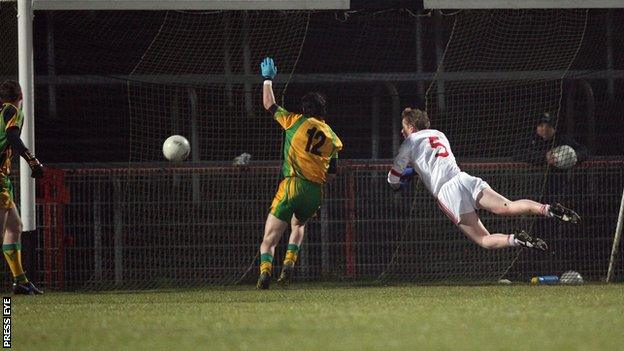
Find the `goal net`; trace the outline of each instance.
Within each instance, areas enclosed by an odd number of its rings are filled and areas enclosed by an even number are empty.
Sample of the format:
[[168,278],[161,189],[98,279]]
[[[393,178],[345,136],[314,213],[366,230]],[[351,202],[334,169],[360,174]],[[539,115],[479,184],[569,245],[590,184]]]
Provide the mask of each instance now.
[[[258,64],[264,56],[274,57],[279,70],[274,86],[279,104],[297,112],[300,97],[308,91],[322,91],[329,99],[329,123],[345,143],[337,180],[326,187],[324,206],[308,225],[295,279],[310,280],[453,282],[492,282],[501,277],[524,280],[535,274],[558,274],[570,268],[595,281],[605,274],[619,197],[615,189],[622,188],[622,163],[601,163],[561,172],[516,161],[520,143],[529,140],[543,112],[560,121],[565,78],[583,46],[589,12],[572,10],[522,11],[463,11],[448,16],[418,14],[404,10],[352,12],[259,11],[47,12],[38,15],[53,24],[56,73],[57,118],[37,125],[58,129],[63,137],[80,139],[84,146],[67,155],[71,160],[93,164],[68,164],[61,149],[43,156],[62,169],[71,200],[65,204],[43,199],[64,208],[62,230],[44,232],[58,240],[39,246],[38,274],[50,287],[102,289],[216,285],[253,281],[257,277],[258,253],[268,208],[279,182],[282,130],[263,109]],[[531,231],[549,241],[556,250],[551,256],[518,249],[488,252],[465,238],[437,207],[432,197],[417,183],[404,193],[393,193],[386,184],[386,174],[400,141],[400,111],[406,106],[427,108],[434,127],[446,133],[463,170],[482,178],[508,199],[531,198],[548,202],[555,199],[580,211],[589,227],[573,227],[533,218],[505,218],[483,214],[483,223],[494,232]],[[185,136],[193,146],[189,160],[179,163],[166,162],[162,156],[162,142],[173,133]],[[35,94],[43,99],[39,113],[52,116],[46,85]],[[284,255],[288,231],[275,252],[276,274]],[[43,256],[61,257],[44,266]],[[34,26],[42,34],[48,33],[50,26]],[[43,232],[51,221],[41,220]],[[38,61],[50,63],[48,55]]]
[[[456,15],[455,22],[435,77],[427,92],[426,106],[434,127],[445,132],[458,159],[503,159],[524,160],[522,153],[531,152],[530,141],[543,114],[550,115],[555,126],[560,113],[563,90],[563,80],[575,59],[582,43],[588,14],[586,10],[492,10],[488,11],[463,11]],[[424,241],[434,241],[429,250],[447,257],[440,269],[448,269],[449,276],[459,271],[469,275],[477,273],[490,280],[497,275],[501,278],[507,274],[515,257],[525,260],[541,267],[545,272],[553,269],[547,265],[557,258],[527,250],[506,250],[489,252],[470,243],[452,226],[440,225],[420,231]],[[560,201],[572,207],[576,205],[563,185],[557,188],[557,193],[549,193],[557,177],[562,177],[562,172],[554,168],[549,169],[540,177],[528,176],[518,169],[500,177],[491,177],[487,169],[468,170],[472,175],[481,176],[497,191],[510,199],[529,198],[544,202]],[[551,233],[567,230],[540,218],[502,218],[482,212],[482,220],[492,233],[512,233],[522,229],[548,240]],[[545,164],[545,154],[538,160],[538,164]]]

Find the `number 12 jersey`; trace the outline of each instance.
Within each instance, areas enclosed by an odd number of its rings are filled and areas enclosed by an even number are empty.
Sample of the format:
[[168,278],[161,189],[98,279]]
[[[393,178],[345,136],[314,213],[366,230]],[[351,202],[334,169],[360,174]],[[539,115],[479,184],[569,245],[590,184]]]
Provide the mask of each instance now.
[[329,126],[322,120],[305,115],[292,113],[278,106],[274,113],[274,119],[285,129],[285,137],[283,151],[283,160],[282,173],[283,177],[298,177],[316,183],[325,183],[331,158],[337,158],[343,146],[342,142]]

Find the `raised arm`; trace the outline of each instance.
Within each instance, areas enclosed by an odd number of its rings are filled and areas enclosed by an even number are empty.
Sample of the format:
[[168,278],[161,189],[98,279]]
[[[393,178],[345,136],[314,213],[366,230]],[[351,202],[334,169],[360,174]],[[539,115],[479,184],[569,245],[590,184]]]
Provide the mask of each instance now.
[[286,130],[292,127],[302,116],[301,114],[292,113],[277,105],[272,87],[272,79],[276,76],[277,72],[273,59],[267,57],[261,62],[260,66],[262,77],[264,78],[263,89],[263,106],[283,128]]
[[272,81],[268,80],[265,80],[263,86],[263,105],[266,110],[270,110],[272,106],[276,105],[276,103],[272,87]]
[[263,105],[266,110],[271,110],[276,103],[274,93],[272,87],[272,79],[277,75],[277,69],[272,58],[266,57],[261,64],[261,72],[264,79],[263,88]]

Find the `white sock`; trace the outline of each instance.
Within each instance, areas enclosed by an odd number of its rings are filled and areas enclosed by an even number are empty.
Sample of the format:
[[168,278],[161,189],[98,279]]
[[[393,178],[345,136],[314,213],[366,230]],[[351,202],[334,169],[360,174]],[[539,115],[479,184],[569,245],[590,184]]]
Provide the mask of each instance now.
[[511,248],[512,247],[519,246],[515,239],[515,235],[514,234],[510,234],[508,237],[508,242]]
[[552,213],[548,210],[550,210],[550,205],[546,204],[543,204],[540,209],[542,213],[545,217],[552,217]]

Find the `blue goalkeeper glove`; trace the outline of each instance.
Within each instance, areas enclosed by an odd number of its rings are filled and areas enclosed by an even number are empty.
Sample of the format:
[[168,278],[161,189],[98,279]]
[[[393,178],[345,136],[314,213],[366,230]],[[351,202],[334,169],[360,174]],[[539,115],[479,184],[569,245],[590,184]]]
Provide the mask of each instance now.
[[411,167],[407,167],[403,172],[401,177],[400,178],[401,183],[407,183],[411,182],[416,174],[416,171]]
[[272,58],[268,57],[266,57],[260,65],[262,77],[268,80],[272,80],[276,75],[277,73],[277,69]]

